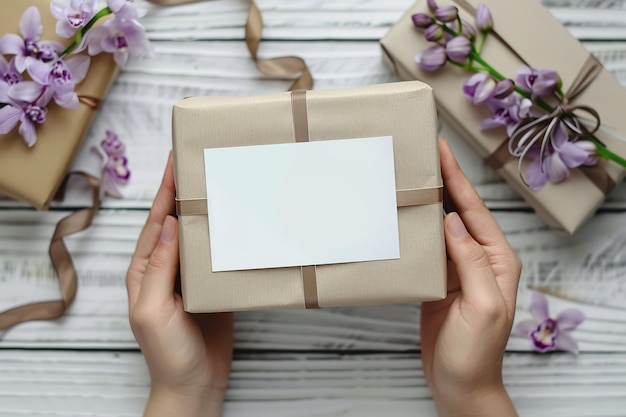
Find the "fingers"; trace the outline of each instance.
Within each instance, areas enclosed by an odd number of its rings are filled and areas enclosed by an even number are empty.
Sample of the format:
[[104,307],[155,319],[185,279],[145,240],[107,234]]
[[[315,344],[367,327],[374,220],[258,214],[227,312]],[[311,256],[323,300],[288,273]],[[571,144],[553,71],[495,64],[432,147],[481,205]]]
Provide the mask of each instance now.
[[175,198],[176,194],[174,180],[172,154],[170,153],[162,181],[154,201],[147,220],[138,240],[137,246],[133,257],[127,278],[127,286],[130,309],[135,303],[141,287],[141,283],[145,266],[157,244],[164,221],[167,215],[174,213],[175,207]]
[[179,257],[178,226],[177,219],[169,215],[164,219],[162,230],[157,244],[149,259],[141,286],[138,302],[145,300],[153,305],[163,305],[164,302],[172,298],[174,294],[174,287],[179,265]]
[[462,171],[457,162],[448,143],[445,139],[440,138],[439,142],[442,174],[445,187],[450,194],[457,208],[459,213],[465,222],[470,232],[479,243],[485,245],[500,243],[508,244],[500,228],[490,212],[486,207],[474,188]]
[[459,215],[453,212],[447,215],[444,220],[444,227],[447,249],[451,260],[454,264],[464,298],[476,300],[494,300],[501,299],[501,294],[487,254],[482,246],[471,237]]

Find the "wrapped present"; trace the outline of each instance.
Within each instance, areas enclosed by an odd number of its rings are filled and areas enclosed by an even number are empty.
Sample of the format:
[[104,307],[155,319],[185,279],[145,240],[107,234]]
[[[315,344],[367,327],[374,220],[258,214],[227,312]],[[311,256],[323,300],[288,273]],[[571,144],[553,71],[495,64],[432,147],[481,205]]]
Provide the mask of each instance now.
[[[252,97],[217,97],[189,98],[176,103],[173,112],[173,142],[181,259],[181,287],[186,310],[194,313],[262,309],[301,308],[398,303],[442,299],[446,294],[446,263],[442,221],[442,186],[436,137],[436,112],[431,89],[421,82],[408,82],[332,91],[299,91]],[[397,254],[359,258],[360,242],[388,232],[395,233]],[[350,219],[372,212],[381,200],[386,208],[380,219],[376,215],[352,236],[339,224],[343,232],[325,229],[341,215]],[[322,178],[334,189],[333,181],[342,184],[334,197],[328,197]],[[337,244],[341,232],[357,243],[343,246]],[[276,215],[270,220],[254,220],[258,216],[284,211],[287,205],[287,214]],[[297,229],[285,225],[290,212],[296,213]],[[270,192],[283,178],[292,183]],[[243,201],[238,193],[240,188],[251,189]],[[394,243],[376,249],[385,252],[394,250]],[[382,217],[389,221],[389,200],[391,204],[391,222],[383,223]],[[258,179],[278,174],[277,180]],[[321,247],[323,254],[310,261]],[[369,168],[361,162],[375,160]],[[324,226],[320,232],[310,222]],[[301,187],[308,194],[301,196]]]
[[[569,147],[577,141],[576,146],[592,144],[578,139],[588,136],[616,155],[626,155],[626,118],[621,114],[626,102],[626,91],[620,84],[539,2],[506,0],[437,0],[436,4],[430,0],[420,0],[410,8],[381,41],[384,59],[402,80],[420,80],[432,85],[440,113],[507,181],[553,229],[572,234],[596,211],[610,191],[623,179],[626,172],[622,166],[610,160],[601,160],[596,166],[586,166],[587,162],[563,158],[556,147],[563,144],[551,134],[562,130],[561,124],[571,131]],[[425,39],[436,40],[439,36],[452,38],[458,25],[457,18],[445,15],[456,12],[449,6],[457,6],[458,16],[467,31],[476,24],[494,25],[481,50],[480,44],[481,32],[479,27],[473,52],[503,77],[515,80],[520,68],[526,67],[540,70],[528,75],[535,77],[553,78],[560,97],[555,93],[540,105],[543,117],[516,110],[514,117],[524,120],[496,120],[499,116],[494,108],[473,104],[480,101],[479,97],[468,98],[463,94],[465,84],[466,95],[484,87],[478,83],[491,81],[477,77],[473,86],[467,86],[473,69],[463,68],[470,50],[468,42],[460,38],[446,50],[461,63],[457,66],[449,63],[440,69],[447,56],[442,49],[430,49],[426,55],[417,53],[435,45]],[[440,7],[438,18],[451,20],[444,31],[437,33],[438,28],[426,29],[434,22],[432,8]],[[498,124],[519,123],[513,129],[491,128]],[[552,141],[541,148],[541,159],[536,154],[542,140]],[[520,152],[520,147],[536,137],[537,141]],[[536,101],[535,90],[525,91]],[[487,68],[476,60],[472,60],[476,67]],[[547,177],[559,179],[543,185]],[[477,18],[476,13],[480,6],[482,15]],[[599,118],[599,130],[593,129]]]
[[[44,123],[36,125],[37,141],[31,148],[27,145],[18,131],[17,127],[7,134],[0,136],[0,194],[4,194],[14,199],[26,202],[41,210],[46,210],[65,177],[69,166],[80,147],[90,125],[97,112],[97,108],[116,78],[118,68],[111,54],[101,54],[92,58],[88,73],[85,78],[75,89],[81,102],[78,109],[62,108],[51,101]],[[50,12],[50,0],[25,0],[4,6],[0,18],[1,36],[7,33],[20,34],[20,20],[27,7],[36,6],[39,10],[43,26],[42,40],[57,41],[65,45],[69,43],[68,39],[61,38],[55,34],[56,20]]]

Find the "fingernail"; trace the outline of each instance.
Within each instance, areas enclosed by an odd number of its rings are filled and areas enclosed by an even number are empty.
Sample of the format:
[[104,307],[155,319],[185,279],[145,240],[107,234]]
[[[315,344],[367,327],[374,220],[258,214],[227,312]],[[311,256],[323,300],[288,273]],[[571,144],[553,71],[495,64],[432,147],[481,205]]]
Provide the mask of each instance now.
[[176,231],[176,222],[172,216],[168,215],[165,220],[163,224],[162,231],[160,236],[160,240],[167,242],[171,241],[175,235]]
[[468,234],[467,230],[460,216],[456,212],[452,212],[447,215],[448,219],[447,226],[449,231],[452,237],[456,238],[460,238]]

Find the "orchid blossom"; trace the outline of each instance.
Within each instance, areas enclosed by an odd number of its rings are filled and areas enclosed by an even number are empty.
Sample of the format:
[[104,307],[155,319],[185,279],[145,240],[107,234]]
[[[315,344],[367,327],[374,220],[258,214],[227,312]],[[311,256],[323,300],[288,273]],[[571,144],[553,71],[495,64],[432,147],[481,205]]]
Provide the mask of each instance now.
[[578,345],[568,331],[576,329],[585,318],[584,314],[581,310],[572,308],[564,310],[558,314],[555,318],[550,318],[548,300],[544,295],[538,292],[532,292],[530,310],[533,319],[522,321],[516,324],[513,330],[514,334],[530,338],[534,349],[542,353],[554,350],[560,350],[574,353],[578,353]]

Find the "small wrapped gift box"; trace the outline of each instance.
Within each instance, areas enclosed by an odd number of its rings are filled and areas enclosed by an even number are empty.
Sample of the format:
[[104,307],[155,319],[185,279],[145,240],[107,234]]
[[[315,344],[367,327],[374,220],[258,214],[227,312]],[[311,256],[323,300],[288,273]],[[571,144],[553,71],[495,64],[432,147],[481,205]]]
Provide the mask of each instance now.
[[[45,122],[36,126],[38,139],[34,146],[28,147],[18,132],[17,127],[5,135],[0,135],[0,193],[15,199],[29,203],[39,210],[46,210],[64,179],[71,162],[80,148],[91,122],[96,114],[98,105],[112,85],[118,70],[111,54],[101,54],[92,58],[88,73],[84,80],[77,85],[76,92],[81,102],[77,110],[61,108],[53,102],[49,104]],[[43,28],[42,40],[57,41],[66,46],[73,40],[61,38],[55,34],[56,19],[51,14],[49,0],[25,0],[4,5],[0,14],[0,37],[7,33],[20,34],[20,21],[25,10],[32,5],[38,7],[41,16]]]
[[[446,291],[446,259],[442,225],[441,180],[436,134],[436,112],[431,89],[418,81],[331,91],[295,91],[255,97],[215,97],[189,98],[176,103],[173,112],[173,145],[180,238],[182,294],[186,310],[194,313],[205,312],[404,303],[445,298]],[[360,243],[373,240],[376,254],[358,252],[373,249]],[[295,227],[286,219],[293,217],[299,225]],[[360,229],[358,221],[366,221]]]
[[[481,130],[481,122],[491,114],[485,106],[477,106],[462,93],[462,86],[473,73],[449,64],[437,71],[425,71],[416,64],[415,57],[417,53],[433,45],[424,38],[424,33],[416,28],[411,20],[414,13],[429,13],[427,0],[420,0],[410,8],[381,41],[385,61],[402,80],[422,80],[433,87],[440,114],[486,159],[553,229],[572,234],[592,215],[613,187],[623,179],[626,171],[614,162],[603,162],[595,167],[572,168],[568,179],[557,184],[549,183],[539,191],[532,191],[525,185],[518,170],[518,160],[509,156],[506,129]],[[626,119],[622,113],[626,103],[626,91],[614,77],[604,69],[590,54],[539,2],[508,0],[437,0],[438,6],[455,5],[459,10],[460,18],[473,23],[476,9],[481,2],[488,6],[493,17],[494,27],[481,52],[481,57],[506,77],[514,79],[518,68],[523,65],[539,69],[551,68],[560,75],[565,94],[574,90],[574,85],[586,85],[568,104],[591,107],[599,114],[602,128],[596,135],[611,151],[619,155],[626,155],[626,143],[614,135],[626,136]]]

